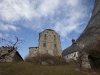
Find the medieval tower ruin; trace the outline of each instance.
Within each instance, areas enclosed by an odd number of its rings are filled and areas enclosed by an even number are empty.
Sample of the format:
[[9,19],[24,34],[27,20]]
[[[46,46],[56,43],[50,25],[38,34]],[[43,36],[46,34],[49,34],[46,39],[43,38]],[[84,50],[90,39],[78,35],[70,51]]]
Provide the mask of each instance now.
[[33,57],[37,55],[38,53],[41,54],[49,54],[53,56],[61,56],[62,54],[61,44],[60,39],[60,35],[55,32],[55,31],[51,29],[47,29],[39,33],[39,43],[38,47],[29,47],[29,56]]

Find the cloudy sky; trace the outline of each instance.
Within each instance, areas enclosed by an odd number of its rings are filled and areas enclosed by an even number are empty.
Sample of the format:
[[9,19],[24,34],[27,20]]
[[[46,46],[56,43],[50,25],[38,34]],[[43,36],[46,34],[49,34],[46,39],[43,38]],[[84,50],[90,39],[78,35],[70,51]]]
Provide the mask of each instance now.
[[[38,46],[38,44],[39,32],[43,31],[45,29],[49,28],[49,27],[57,32],[61,37],[61,44],[62,50],[66,48],[71,45],[71,40],[72,38],[77,39],[80,35],[86,26],[87,25],[92,13],[93,7],[95,0],[0,0],[0,37],[6,38],[6,39],[10,38],[10,39],[14,40],[14,35],[18,36],[21,39],[25,41],[20,47],[18,50],[21,55],[23,58],[28,55],[29,49],[27,48],[32,47]],[[4,44],[0,43],[0,47],[1,46]]]

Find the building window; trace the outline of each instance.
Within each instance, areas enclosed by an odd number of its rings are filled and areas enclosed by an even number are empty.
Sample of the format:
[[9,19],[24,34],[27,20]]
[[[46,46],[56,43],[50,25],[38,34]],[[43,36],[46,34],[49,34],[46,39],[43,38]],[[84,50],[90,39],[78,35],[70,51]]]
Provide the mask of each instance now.
[[54,40],[56,40],[56,36],[54,34]]
[[46,45],[46,43],[43,43],[43,47],[47,46]]
[[54,47],[56,47],[56,44],[54,44]]
[[46,35],[45,33],[44,38],[46,41]]
[[46,37],[46,33],[44,36]]

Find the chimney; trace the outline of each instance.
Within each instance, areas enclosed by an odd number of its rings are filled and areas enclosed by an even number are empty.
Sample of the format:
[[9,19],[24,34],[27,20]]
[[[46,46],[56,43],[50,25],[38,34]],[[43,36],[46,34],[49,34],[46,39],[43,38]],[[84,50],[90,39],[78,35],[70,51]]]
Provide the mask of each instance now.
[[72,45],[76,44],[76,43],[75,39],[72,39]]

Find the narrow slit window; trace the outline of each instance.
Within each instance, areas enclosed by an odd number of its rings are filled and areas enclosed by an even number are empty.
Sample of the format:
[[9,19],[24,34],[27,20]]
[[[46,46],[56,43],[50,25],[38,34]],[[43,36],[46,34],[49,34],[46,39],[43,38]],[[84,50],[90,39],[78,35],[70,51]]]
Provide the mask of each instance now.
[[56,40],[56,36],[54,34],[54,40]]
[[54,38],[56,38],[56,36],[54,34]]
[[46,37],[46,33],[44,36]]
[[44,39],[46,39],[46,33],[44,36]]
[[56,44],[54,44],[54,47],[56,47]]
[[43,47],[47,46],[46,45],[46,43],[43,43]]

